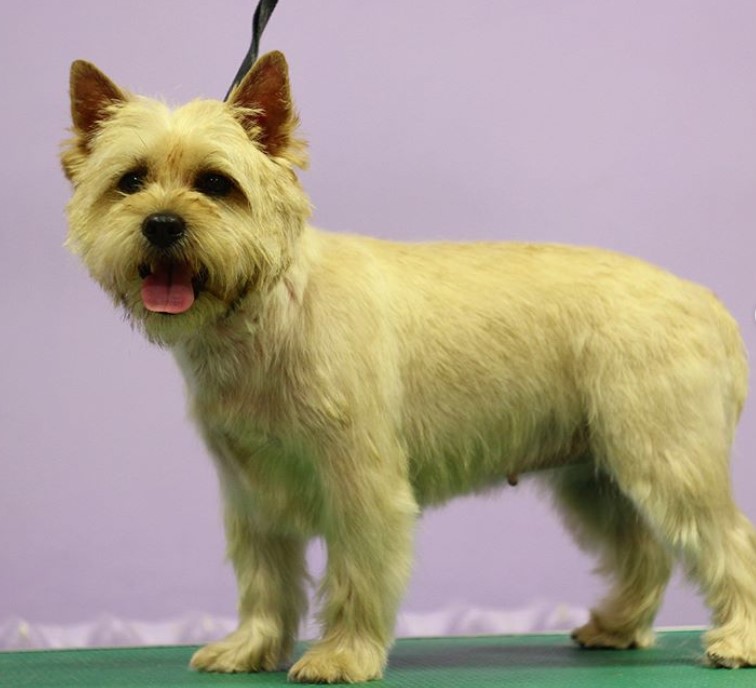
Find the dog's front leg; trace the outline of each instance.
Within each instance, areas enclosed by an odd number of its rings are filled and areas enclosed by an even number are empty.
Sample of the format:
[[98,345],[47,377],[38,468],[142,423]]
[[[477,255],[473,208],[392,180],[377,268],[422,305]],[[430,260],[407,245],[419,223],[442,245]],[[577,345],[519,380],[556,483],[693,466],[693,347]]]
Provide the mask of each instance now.
[[239,628],[222,640],[208,645],[196,652],[191,661],[191,666],[198,670],[224,673],[273,671],[287,660],[292,651],[300,619],[306,609],[307,599],[304,584],[306,579],[305,540],[296,536],[275,534],[263,531],[256,527],[249,517],[227,504],[225,511],[225,525],[229,558],[233,564],[237,580],[239,600]]
[[327,547],[328,561],[321,592],[323,637],[293,666],[289,674],[290,680],[318,683],[363,682],[381,677],[393,635],[396,613],[411,570],[413,532],[418,510],[404,470],[404,462],[400,453],[386,453],[379,457],[374,446],[351,455],[330,457],[324,475],[327,516],[324,532]]

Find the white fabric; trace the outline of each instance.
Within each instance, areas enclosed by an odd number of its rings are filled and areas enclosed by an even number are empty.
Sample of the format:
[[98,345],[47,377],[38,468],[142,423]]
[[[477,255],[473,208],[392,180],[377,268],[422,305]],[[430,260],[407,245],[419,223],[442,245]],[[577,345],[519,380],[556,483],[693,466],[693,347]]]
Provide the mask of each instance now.
[[[191,644],[202,644],[220,638],[235,629],[236,619],[197,614],[191,614],[178,619],[161,622],[149,622],[126,620],[110,616],[105,616],[93,622],[71,625],[58,625],[31,623],[19,618],[10,618],[0,622],[0,650],[38,649]],[[405,612],[399,615],[396,632],[397,637],[432,637],[458,635],[486,635],[567,630],[586,621],[589,612],[581,608],[537,602],[527,607],[516,610],[498,610],[456,605],[434,612],[421,613]],[[313,638],[319,634],[314,621],[310,618],[303,628],[302,637]]]

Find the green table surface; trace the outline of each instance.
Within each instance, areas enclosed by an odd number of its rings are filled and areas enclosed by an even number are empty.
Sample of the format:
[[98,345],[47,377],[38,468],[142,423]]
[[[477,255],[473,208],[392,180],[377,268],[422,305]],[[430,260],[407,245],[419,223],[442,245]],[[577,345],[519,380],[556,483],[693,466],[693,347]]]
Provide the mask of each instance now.
[[[756,686],[756,669],[727,670],[704,667],[701,662],[700,632],[673,631],[659,634],[657,645],[653,649],[624,651],[606,650],[582,650],[574,646],[566,635],[533,635],[454,638],[403,639],[396,642],[385,678],[372,686],[473,688],[479,686],[599,687],[606,688],[673,686],[689,688],[716,686]],[[114,688],[208,686],[232,686],[241,685],[262,687],[287,685],[286,673],[221,675],[195,673],[187,667],[194,648],[186,646],[165,647],[12,652],[0,653],[0,685],[4,688],[87,688]],[[298,655],[305,647],[299,645]]]

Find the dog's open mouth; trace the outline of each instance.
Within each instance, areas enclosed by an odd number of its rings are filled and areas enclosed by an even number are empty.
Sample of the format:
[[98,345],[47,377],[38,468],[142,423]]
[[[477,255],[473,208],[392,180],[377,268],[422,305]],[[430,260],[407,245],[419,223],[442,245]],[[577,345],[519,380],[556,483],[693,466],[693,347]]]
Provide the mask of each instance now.
[[148,311],[166,314],[177,314],[184,313],[191,308],[207,280],[207,272],[203,267],[198,274],[186,263],[165,261],[152,266],[145,263],[139,266],[139,273],[143,280],[141,290],[143,305]]

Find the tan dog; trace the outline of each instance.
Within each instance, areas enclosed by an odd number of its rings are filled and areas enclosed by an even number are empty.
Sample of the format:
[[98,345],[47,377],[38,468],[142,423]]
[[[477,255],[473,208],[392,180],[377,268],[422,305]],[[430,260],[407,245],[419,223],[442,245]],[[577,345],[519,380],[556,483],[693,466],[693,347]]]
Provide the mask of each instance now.
[[155,101],[127,94],[87,62],[72,65],[73,132],[61,159],[73,186],[69,242],[93,276],[151,340],[172,350],[186,379],[192,414],[216,462],[223,488],[229,554],[238,579],[240,626],[230,637],[197,651],[191,664],[200,670],[226,672],[273,670],[288,659],[306,603],[305,543],[322,535],[329,559],[322,587],[322,636],[290,670],[291,679],[306,682],[364,681],[382,676],[399,604],[411,569],[413,528],[422,507],[506,482],[507,476],[540,470],[580,543],[598,554],[613,589],[574,637],[582,646],[619,648],[644,647],[652,642],[652,624],[675,558],[681,558],[712,610],[714,627],[706,637],[707,656],[712,664],[733,667],[756,664],[756,535],[732,500],[728,467],[730,446],[746,394],[747,369],[743,344],[734,320],[710,292],[638,260],[599,250],[528,244],[400,244],[321,232],[306,224],[311,207],[292,169],[306,162],[281,53],[263,56],[226,102],[197,100],[175,110]]

